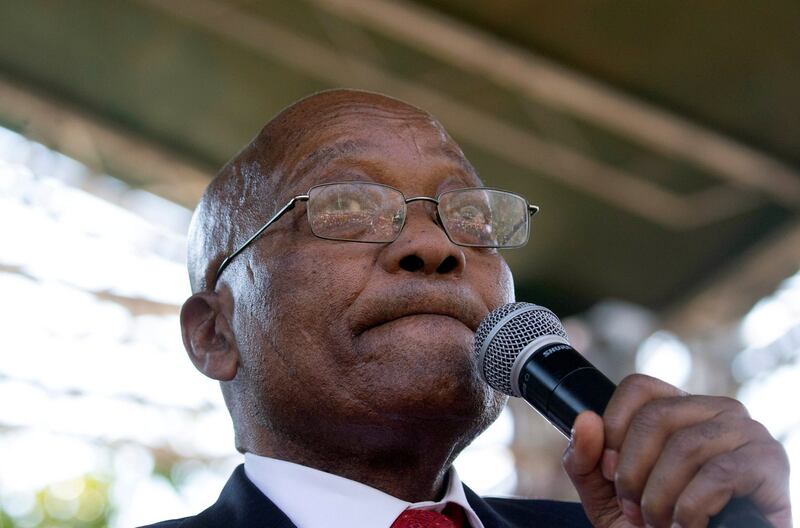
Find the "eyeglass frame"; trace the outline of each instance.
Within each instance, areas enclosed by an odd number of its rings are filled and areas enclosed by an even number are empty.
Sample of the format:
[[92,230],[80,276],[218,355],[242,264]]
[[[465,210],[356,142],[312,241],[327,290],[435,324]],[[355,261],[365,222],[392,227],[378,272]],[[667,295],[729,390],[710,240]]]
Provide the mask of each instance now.
[[[305,194],[294,196],[282,207],[260,228],[237,249],[229,255],[222,261],[215,274],[212,284],[212,291],[216,286],[220,275],[236,256],[242,252],[252,243],[270,226],[286,213],[294,208],[298,202],[305,202],[309,201],[311,193],[315,188],[339,184],[354,183],[359,183],[384,187],[397,191],[403,198],[405,207],[411,202],[425,201],[436,204],[436,221],[442,229],[450,242],[461,247],[497,248],[506,249],[511,249],[524,246],[527,242],[518,246],[493,246],[464,244],[453,241],[442,221],[439,213],[440,197],[444,194],[455,191],[478,190],[486,190],[503,192],[517,196],[524,200],[530,218],[540,211],[540,206],[530,204],[525,197],[516,193],[502,189],[490,187],[470,187],[454,189],[440,193],[437,197],[419,196],[406,198],[403,192],[391,186],[375,182],[353,181],[341,181],[320,184],[310,187]],[[405,226],[407,214],[403,217],[403,224],[398,231],[394,239],[390,241],[370,241],[333,238],[320,236],[312,232],[315,237],[325,240],[330,240],[361,243],[387,244],[395,241],[399,236]]]

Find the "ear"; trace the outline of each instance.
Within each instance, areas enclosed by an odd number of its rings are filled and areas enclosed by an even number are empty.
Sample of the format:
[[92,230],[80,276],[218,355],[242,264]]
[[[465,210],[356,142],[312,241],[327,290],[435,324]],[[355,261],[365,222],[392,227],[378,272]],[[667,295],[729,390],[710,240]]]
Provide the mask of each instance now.
[[200,292],[187,299],[181,308],[180,319],[184,346],[192,362],[197,369],[210,378],[221,381],[229,381],[235,377],[239,360],[239,354],[226,317],[221,312],[221,305],[219,295],[213,292]]

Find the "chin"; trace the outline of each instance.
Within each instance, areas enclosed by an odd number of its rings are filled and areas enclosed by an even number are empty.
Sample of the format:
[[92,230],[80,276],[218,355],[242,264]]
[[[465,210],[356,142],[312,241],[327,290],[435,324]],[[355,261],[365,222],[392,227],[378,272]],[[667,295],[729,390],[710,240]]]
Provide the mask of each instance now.
[[477,375],[470,361],[451,362],[446,363],[447,370],[434,370],[431,363],[422,364],[396,374],[387,384],[386,389],[393,396],[385,404],[384,410],[385,414],[398,420],[414,421],[443,424],[474,424],[481,427],[487,426],[498,416],[505,400],[483,382]]
[[451,428],[453,433],[478,435],[497,418],[507,398],[489,387],[479,376],[473,352],[473,333],[469,328],[453,318],[420,317],[401,320],[373,328],[360,335],[353,349],[356,355],[354,377],[350,377],[355,397],[368,406],[374,419],[392,427],[403,427],[407,424]]

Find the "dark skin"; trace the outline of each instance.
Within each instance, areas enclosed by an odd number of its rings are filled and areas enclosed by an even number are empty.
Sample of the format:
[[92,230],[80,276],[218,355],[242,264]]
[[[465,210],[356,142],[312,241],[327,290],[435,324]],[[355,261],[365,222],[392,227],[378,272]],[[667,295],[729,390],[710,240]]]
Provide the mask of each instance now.
[[[492,309],[513,300],[513,279],[499,252],[453,245],[436,223],[431,203],[410,203],[405,229],[393,244],[364,244],[321,240],[311,234],[302,205],[291,211],[234,261],[212,290],[210,281],[221,259],[265,221],[274,209],[315,184],[333,181],[364,180],[392,185],[410,196],[435,196],[449,189],[482,185],[458,147],[430,115],[405,103],[366,92],[334,91],[306,98],[278,116],[222,173],[199,207],[192,238],[202,247],[189,262],[196,293],[186,301],[181,316],[184,344],[197,369],[220,382],[234,422],[238,449],[290,461],[356,480],[407,501],[435,500],[442,492],[446,474],[456,455],[495,419],[506,400],[481,382],[471,350],[472,337],[480,319]],[[670,525],[675,519],[684,527],[700,526],[734,494],[748,495],[777,528],[789,527],[788,466],[781,446],[737,404],[725,398],[684,396],[678,389],[641,375],[624,379],[603,418],[585,412],[578,419],[571,448],[565,453],[564,464],[595,526]],[[243,224],[229,237],[220,235],[222,222]],[[237,201],[253,189],[258,199]],[[237,178],[256,179],[237,188]]]

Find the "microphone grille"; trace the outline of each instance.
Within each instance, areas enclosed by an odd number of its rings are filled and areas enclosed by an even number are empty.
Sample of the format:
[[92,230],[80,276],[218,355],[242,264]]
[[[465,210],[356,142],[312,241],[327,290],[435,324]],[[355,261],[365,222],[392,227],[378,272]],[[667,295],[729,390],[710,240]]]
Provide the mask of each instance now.
[[518,302],[504,305],[490,312],[482,321],[475,335],[475,352],[477,356],[482,377],[494,389],[511,396],[514,395],[511,386],[511,374],[515,359],[528,344],[540,337],[550,335],[558,336],[567,339],[566,333],[559,319],[549,309],[530,303]]

